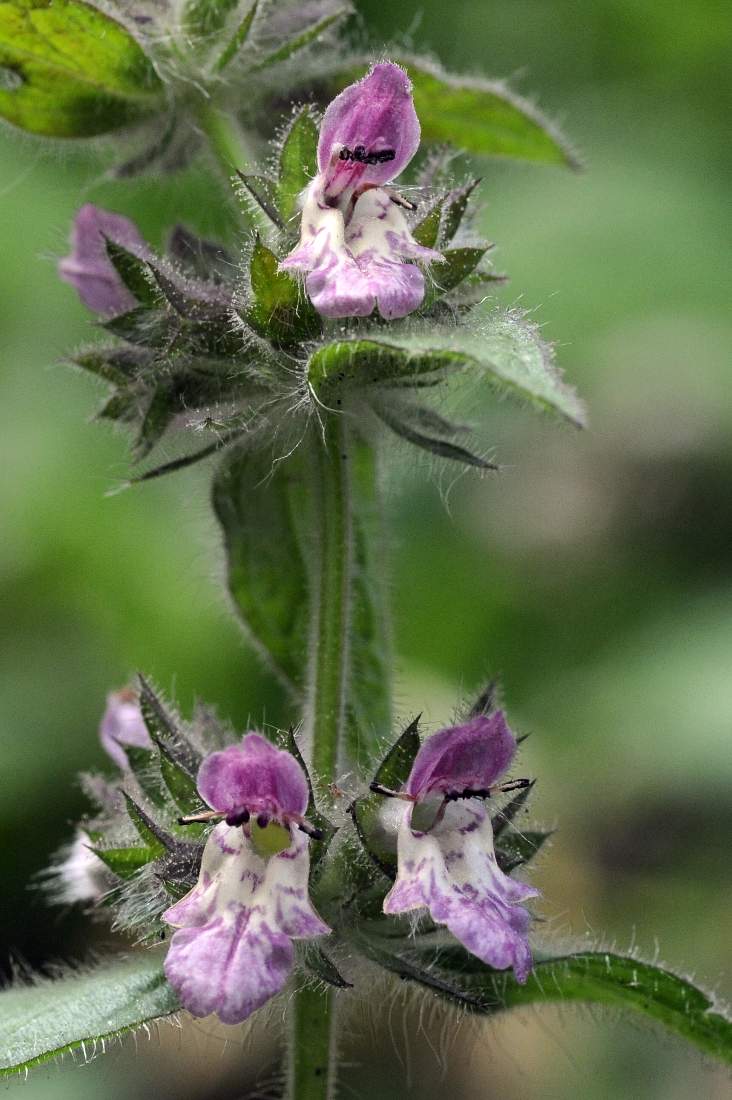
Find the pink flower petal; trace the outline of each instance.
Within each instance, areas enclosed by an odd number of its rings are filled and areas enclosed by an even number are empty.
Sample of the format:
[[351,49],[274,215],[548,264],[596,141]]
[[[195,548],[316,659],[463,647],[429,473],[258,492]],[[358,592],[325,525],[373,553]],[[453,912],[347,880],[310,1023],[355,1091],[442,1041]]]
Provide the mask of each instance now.
[[240,1023],[285,986],[294,963],[293,939],[314,937],[331,932],[312,907],[308,895],[309,841],[303,834],[295,833],[290,847],[264,861],[256,852],[240,828],[221,823],[213,830],[206,844],[198,883],[188,895],[165,912],[163,919],[178,929],[173,936],[165,963],[165,974],[187,1010],[199,1017],[215,1012],[224,1023]]
[[[366,77],[344,89],[328,106],[321,126],[318,150],[319,171],[326,176],[326,194],[338,194],[347,186],[366,183],[380,185],[394,179],[406,166],[417,151],[420,138],[420,126],[413,103],[410,80],[404,70],[390,62],[383,62],[373,66]],[[360,149],[365,157],[392,156],[374,163],[341,158],[342,151],[357,156]]]
[[309,794],[306,778],[300,765],[290,753],[278,749],[259,733],[248,733],[241,743],[210,755],[204,759],[198,774],[198,788],[203,799],[214,809],[229,816],[246,810],[254,814],[265,813],[277,816],[303,814],[308,804]]
[[426,907],[435,922],[446,926],[467,949],[487,964],[497,969],[513,967],[517,980],[523,984],[530,972],[532,961],[527,935],[531,917],[521,903],[538,894],[536,890],[504,874],[497,865],[490,819],[480,801],[472,800],[448,806],[443,820],[427,833],[414,832],[411,827],[412,806],[405,806],[398,834],[398,874],[394,885],[384,901],[383,907],[385,914],[396,914]]
[[460,726],[443,729],[426,740],[417,755],[404,791],[420,800],[433,792],[446,793],[490,788],[511,763],[516,750],[516,741],[501,710],[487,716],[479,716]]
[[83,303],[93,311],[107,317],[118,315],[133,309],[137,304],[135,298],[124,285],[107,255],[105,237],[143,259],[152,254],[133,222],[124,216],[104,210],[92,204],[85,204],[76,214],[71,235],[71,253],[59,261],[58,270],[60,277],[76,289]]

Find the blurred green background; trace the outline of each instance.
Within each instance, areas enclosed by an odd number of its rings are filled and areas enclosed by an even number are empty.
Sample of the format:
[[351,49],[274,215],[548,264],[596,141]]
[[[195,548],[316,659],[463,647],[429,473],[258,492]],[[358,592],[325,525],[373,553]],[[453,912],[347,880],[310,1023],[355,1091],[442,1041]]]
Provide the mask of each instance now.
[[[536,819],[561,827],[537,871],[549,935],[643,949],[724,990],[731,955],[729,858],[732,689],[732,319],[730,315],[728,79],[732,26],[728,5],[712,0],[565,0],[379,2],[358,3],[375,46],[398,34],[457,70],[507,76],[561,120],[589,163],[584,175],[495,162],[482,164],[485,232],[497,243],[496,264],[512,276],[499,298],[531,309],[591,407],[592,427],[582,437],[485,397],[481,435],[505,467],[499,478],[458,478],[395,448],[390,454],[400,715],[421,709],[435,726],[488,675],[500,674],[513,723],[530,737],[521,768],[540,779],[534,802]],[[0,264],[0,516],[2,821],[2,963],[81,957],[106,938],[77,914],[48,909],[33,882],[84,806],[74,779],[79,768],[104,766],[95,731],[106,693],[141,667],[187,708],[200,695],[238,725],[279,715],[279,696],[244,649],[217,582],[223,565],[206,499],[207,471],[198,469],[120,496],[104,496],[128,470],[125,439],[87,421],[101,398],[90,381],[58,365],[64,351],[93,335],[89,316],[53,273],[75,208],[87,199],[133,214],[153,240],[175,219],[207,232],[231,226],[222,195],[199,170],[163,185],[116,186],[103,178],[112,149],[95,158],[60,145],[52,151],[5,129],[0,134],[3,252]],[[496,1098],[503,1100],[626,1097],[670,1100],[726,1096],[730,1079],[684,1046],[639,1027],[574,1009],[526,1011],[479,1030],[465,1023],[451,1037],[445,1065],[446,1018],[402,1026],[362,1009],[347,1045],[346,1096]],[[40,1068],[24,1088],[27,1098],[231,1097],[248,1095],[246,1063],[267,1075],[267,1054],[202,1023],[121,1049],[86,1069]]]

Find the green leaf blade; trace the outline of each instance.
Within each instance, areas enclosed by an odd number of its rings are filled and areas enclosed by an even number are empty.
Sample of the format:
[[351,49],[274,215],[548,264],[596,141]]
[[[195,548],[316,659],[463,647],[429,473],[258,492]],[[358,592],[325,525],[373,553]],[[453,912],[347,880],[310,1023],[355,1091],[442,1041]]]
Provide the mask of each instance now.
[[[396,848],[386,843],[379,822],[379,813],[384,802],[385,795],[376,791],[354,800],[349,809],[361,844],[375,865],[390,879],[395,879],[397,871]],[[420,747],[419,726],[420,715],[405,728],[405,729],[383,759],[370,786],[398,792],[406,782]]]
[[433,286],[427,293],[424,308],[428,308],[433,302],[457,287],[474,272],[487,252],[487,247],[459,247],[443,250],[444,262],[435,265],[432,270]]
[[732,1022],[727,1015],[717,1010],[711,997],[692,983],[662,968],[630,958],[602,952],[588,952],[539,961],[525,985],[521,986],[507,975],[482,983],[488,993],[495,988],[496,1008],[541,1002],[573,1000],[608,1005],[640,1012],[687,1039],[708,1053],[732,1064]]
[[296,281],[292,276],[278,271],[278,261],[274,254],[257,238],[251,258],[250,271],[252,298],[246,313],[246,319],[253,329],[277,346],[286,346],[304,339],[314,338],[321,331],[322,321]]
[[332,25],[351,14],[351,7],[344,7],[321,18],[308,26],[302,31],[286,41],[251,68],[250,72],[257,72],[269,68],[274,65],[288,60],[322,36]]
[[16,986],[0,993],[0,1030],[4,1036],[0,1056],[0,1076],[16,1074],[70,1051],[104,1040],[118,1037],[156,1019],[171,1015],[180,1007],[176,996],[164,976],[159,952],[144,952],[127,959],[107,963],[85,973],[70,974],[54,981],[44,979],[27,986]]
[[319,132],[318,124],[310,107],[305,106],[295,116],[285,134],[280,154],[277,193],[279,212],[283,222],[287,223],[296,215],[298,207],[298,198],[300,194],[317,172],[317,163],[316,156]]
[[241,621],[255,648],[289,689],[297,695],[306,669],[309,621],[308,569],[302,550],[295,519],[295,506],[302,510],[302,471],[299,451],[290,456],[286,462],[273,465],[272,456],[240,448],[230,450],[216,476],[213,489],[214,509],[222,529],[228,562],[228,587]]
[[136,872],[156,858],[156,854],[151,848],[138,846],[125,848],[104,848],[96,847],[90,848],[94,853],[115,875],[124,880],[131,878]]
[[[214,71],[221,72],[237,54],[247,41],[249,37],[259,4],[259,0],[253,0],[252,4],[241,20],[234,33],[214,65]],[[237,6],[233,3],[232,7]]]
[[106,251],[109,259],[124,285],[141,305],[151,308],[155,307],[160,301],[160,295],[153,284],[147,264],[122,246],[107,238],[106,243]]
[[247,194],[257,205],[277,228],[282,229],[284,225],[278,209],[278,184],[267,176],[251,174],[237,171],[238,176]]
[[641,1014],[688,1040],[700,1049],[728,1063],[732,1063],[732,1019],[728,1011],[703,990],[686,979],[653,964],[607,952],[582,952],[554,957],[539,957],[525,984],[519,985],[511,971],[493,971],[459,945],[438,950],[431,948],[399,954],[371,941],[365,949],[381,965],[404,978],[414,980],[474,1013],[485,1015],[530,1004],[580,1002],[604,1005]]
[[15,74],[15,79],[0,81],[0,116],[20,128],[37,135],[60,138],[89,137],[110,132],[139,121],[161,106],[163,88],[151,62],[126,28],[98,10],[78,0],[6,0],[0,4],[0,66],[4,72]]
[[330,388],[338,386],[404,385],[418,386],[431,379],[438,381],[463,372],[489,384],[500,393],[561,417],[578,427],[585,427],[585,409],[574,390],[564,382],[554,360],[552,348],[541,339],[538,328],[516,311],[505,311],[488,317],[471,327],[438,325],[423,331],[392,327],[387,338],[376,332],[358,339],[342,340],[322,346],[312,355],[308,365],[308,382],[316,393],[323,392],[325,400]]
[[379,491],[378,457],[373,448],[354,434],[350,455],[350,499],[354,564],[352,585],[349,712],[348,734],[350,759],[358,765],[372,758],[382,731],[391,729],[391,631],[387,585],[387,570],[382,551],[386,541]]

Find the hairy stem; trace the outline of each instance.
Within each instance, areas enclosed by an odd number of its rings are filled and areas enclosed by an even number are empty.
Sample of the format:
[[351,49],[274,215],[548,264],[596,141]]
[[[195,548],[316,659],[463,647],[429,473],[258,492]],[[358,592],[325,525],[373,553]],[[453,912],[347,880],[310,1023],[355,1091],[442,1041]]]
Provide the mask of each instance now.
[[[197,102],[196,115],[199,127],[206,139],[209,148],[218,164],[225,181],[229,183],[237,171],[244,171],[251,166],[254,156],[244,133],[235,118],[229,113],[220,109],[209,99],[202,98]],[[267,228],[263,214],[252,207],[247,213],[242,207],[241,214],[244,221],[250,223],[253,229]]]
[[342,417],[331,417],[326,421],[323,441],[316,439],[315,485],[317,536],[320,562],[315,601],[314,652],[312,661],[309,699],[312,740],[311,763],[314,774],[323,783],[333,782],[346,735],[350,647],[349,642],[352,602],[353,543],[347,427]]
[[[323,438],[314,438],[311,488],[314,504],[315,542],[318,552],[318,572],[314,582],[313,600],[314,616],[308,700],[309,707],[310,763],[313,774],[322,785],[335,780],[341,754],[344,750],[348,719],[349,665],[353,578],[353,541],[350,484],[350,461],[348,427],[343,417],[327,417]],[[291,1038],[288,1100],[328,1100],[335,1095],[336,1071],[335,1051],[336,1008],[334,991],[305,988],[296,991],[291,1007]]]
[[323,991],[309,986],[297,991],[291,1013],[291,1044],[287,1100],[332,1100],[335,1094],[336,1053],[334,1049],[335,1025],[335,991],[331,989]]

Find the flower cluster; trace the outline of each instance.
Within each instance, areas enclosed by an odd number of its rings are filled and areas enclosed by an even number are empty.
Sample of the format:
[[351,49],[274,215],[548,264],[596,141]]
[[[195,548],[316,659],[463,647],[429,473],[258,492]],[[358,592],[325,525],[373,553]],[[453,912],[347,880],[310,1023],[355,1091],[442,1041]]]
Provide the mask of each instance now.
[[[166,974],[186,1007],[197,1017],[214,1012],[226,1023],[241,1021],[284,986],[294,963],[292,941],[321,936],[332,931],[315,911],[308,897],[309,837],[302,829],[312,832],[304,816],[308,800],[308,784],[301,766],[290,753],[276,748],[257,733],[248,733],[241,743],[205,757],[198,774],[198,791],[214,813],[223,817],[208,837],[196,887],[164,913],[164,921],[177,928],[166,961]],[[490,817],[482,805],[515,755],[516,743],[501,711],[437,733],[422,745],[402,790],[394,793],[404,803],[398,827],[398,875],[382,906],[386,916],[427,908],[434,922],[444,925],[473,954],[497,970],[513,967],[518,981],[525,982],[532,964],[527,938],[530,916],[522,904],[538,891],[506,875],[497,865]],[[279,826],[280,838],[268,853],[257,842],[257,831]],[[425,828],[415,828],[413,812],[432,805],[432,822]]]
[[[119,926],[154,940],[172,930],[164,970],[182,1005],[197,1017],[215,1013],[224,1023],[239,1023],[285,987],[295,967],[314,956],[326,958],[326,982],[338,971],[322,951],[297,952],[296,942],[317,939],[351,949],[360,914],[387,930],[401,913],[423,914],[483,963],[525,982],[532,967],[526,902],[538,892],[509,874],[530,856],[506,852],[485,801],[527,782],[499,783],[514,758],[517,744],[502,712],[476,711],[466,723],[441,730],[421,743],[415,725],[405,765],[389,787],[377,782],[350,807],[355,827],[344,844],[328,845],[336,828],[320,813],[294,735],[276,745],[256,731],[236,743],[206,716],[185,732],[142,678],[138,690],[110,694],[99,733],[103,746],[122,774],[121,789],[92,778],[90,789],[100,808],[60,869],[69,898],[112,901]],[[474,466],[490,465],[448,438],[458,430],[436,414],[402,401],[399,391],[432,383],[476,360],[476,348],[457,356],[451,326],[448,352],[427,348],[418,354],[391,329],[388,345],[379,342],[379,326],[362,321],[377,310],[386,321],[437,310],[438,297],[470,279],[469,298],[492,276],[479,267],[488,246],[452,247],[474,183],[448,189],[416,226],[407,221],[412,204],[389,186],[415,156],[421,136],[410,81],[400,66],[384,61],[338,95],[326,110],[318,133],[306,107],[294,118],[282,149],[279,180],[241,176],[272,222],[271,234],[253,241],[244,291],[235,261],[224,250],[176,227],[163,257],[155,255],[128,218],[88,205],[80,209],[60,272],[118,342],[76,360],[117,386],[102,415],[140,423],[138,455],[147,454],[181,410],[214,409],[224,442],[249,432],[254,412],[277,434],[279,402],[292,414],[293,364],[306,394],[323,408],[338,406],[351,381],[382,422],[420,447]],[[310,177],[288,173],[308,135],[314,153]],[[426,294],[424,266],[439,262],[443,287]],[[246,468],[257,489],[262,481],[254,447],[246,453]],[[383,863],[373,848],[377,831],[386,832],[391,856]],[[226,490],[252,507],[264,498],[232,484]],[[370,861],[351,858],[356,837],[381,870],[377,880]],[[355,319],[328,341],[329,319]],[[300,240],[294,247],[289,222],[300,209]],[[342,878],[349,878],[349,914],[339,891]],[[267,459],[268,493],[277,477]],[[237,468],[235,451],[221,478]],[[353,809],[368,802],[371,819]]]

